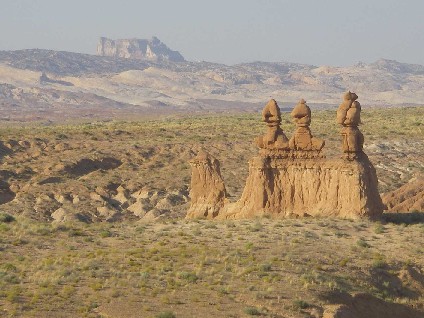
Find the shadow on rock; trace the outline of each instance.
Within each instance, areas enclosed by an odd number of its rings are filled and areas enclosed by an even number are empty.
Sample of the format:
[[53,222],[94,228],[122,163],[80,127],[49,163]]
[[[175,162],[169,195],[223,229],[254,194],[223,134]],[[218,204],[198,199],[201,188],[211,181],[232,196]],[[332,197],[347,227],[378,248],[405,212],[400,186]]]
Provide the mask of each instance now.
[[9,184],[3,181],[0,181],[0,204],[4,204],[9,202],[13,200],[15,198],[16,194],[12,191],[10,190],[9,185]]
[[6,156],[12,153],[12,150],[4,145],[4,143],[0,141],[0,159],[1,159]]
[[100,169],[106,170],[114,169],[118,167],[123,163],[119,160],[111,157],[107,157],[99,160],[85,159],[85,158],[72,165],[65,168],[65,172],[66,172],[74,176],[79,177]]

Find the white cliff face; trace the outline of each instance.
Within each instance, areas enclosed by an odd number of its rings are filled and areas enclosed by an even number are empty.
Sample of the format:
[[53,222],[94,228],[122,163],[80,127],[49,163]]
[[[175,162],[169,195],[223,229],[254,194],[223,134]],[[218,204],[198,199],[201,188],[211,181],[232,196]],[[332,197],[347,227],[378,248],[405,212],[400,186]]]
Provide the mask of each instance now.
[[170,49],[156,37],[149,40],[145,39],[122,39],[114,40],[103,37],[101,37],[97,46],[97,55],[135,59],[158,60],[167,60],[175,62],[180,62],[184,61],[184,57],[178,52]]

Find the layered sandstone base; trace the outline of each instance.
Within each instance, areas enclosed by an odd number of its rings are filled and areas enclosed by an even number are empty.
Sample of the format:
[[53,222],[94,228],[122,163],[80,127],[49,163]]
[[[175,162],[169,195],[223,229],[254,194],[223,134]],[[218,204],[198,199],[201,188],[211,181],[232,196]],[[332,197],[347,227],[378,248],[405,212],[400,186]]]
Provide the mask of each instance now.
[[300,159],[255,157],[249,163],[249,174],[244,191],[240,200],[235,203],[225,205],[217,217],[221,219],[229,219],[252,218],[260,216],[266,216],[277,218],[313,216],[317,217],[364,218],[377,218],[382,214],[383,206],[377,187],[378,182],[375,169],[365,154],[361,153],[356,160],[352,160]]

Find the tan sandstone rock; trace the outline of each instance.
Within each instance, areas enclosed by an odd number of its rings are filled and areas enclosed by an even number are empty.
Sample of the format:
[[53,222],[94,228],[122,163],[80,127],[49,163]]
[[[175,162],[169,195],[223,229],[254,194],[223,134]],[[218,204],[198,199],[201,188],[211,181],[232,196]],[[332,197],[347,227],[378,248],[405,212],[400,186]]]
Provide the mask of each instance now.
[[360,117],[361,107],[360,103],[355,100],[359,97],[355,93],[347,92],[344,96],[344,100],[337,110],[337,122],[343,126],[341,133],[343,139],[342,144],[342,150],[344,154],[344,158],[351,160],[355,159],[357,155],[363,152],[363,147],[364,139],[363,135],[358,128],[358,126],[360,123]]
[[376,218],[381,215],[383,206],[377,188],[377,179],[375,169],[365,155],[359,161],[333,160],[317,159],[313,160],[307,159],[266,158],[258,157],[251,160],[249,164],[249,175],[241,199],[235,204],[227,206],[221,217],[228,219],[251,218],[257,216],[268,216],[278,218],[311,216],[320,217],[330,216],[354,219],[364,217]]
[[52,223],[61,223],[73,221],[80,221],[79,215],[78,213],[76,214],[72,211],[66,208],[60,207],[62,208],[60,208],[56,210],[51,214],[51,218],[53,219]]
[[319,138],[313,137],[311,131],[309,127],[311,122],[311,112],[310,108],[306,104],[306,102],[303,98],[294,108],[291,114],[293,120],[297,127],[297,128],[293,136],[289,142],[290,149],[296,150],[313,151],[320,151],[324,146],[325,142]]
[[185,218],[207,218],[209,219],[217,216],[218,212],[223,208],[226,196],[226,190],[220,171],[220,166],[219,161],[204,151],[200,151],[194,159],[190,161],[192,168],[191,191],[190,190],[191,203],[190,207]]
[[281,114],[280,109],[277,103],[274,99],[271,99],[264,108],[262,112],[262,119],[267,125],[267,132],[264,136],[260,136],[256,139],[256,143],[260,148],[269,149],[289,149],[288,139],[284,133],[280,126],[281,122]]

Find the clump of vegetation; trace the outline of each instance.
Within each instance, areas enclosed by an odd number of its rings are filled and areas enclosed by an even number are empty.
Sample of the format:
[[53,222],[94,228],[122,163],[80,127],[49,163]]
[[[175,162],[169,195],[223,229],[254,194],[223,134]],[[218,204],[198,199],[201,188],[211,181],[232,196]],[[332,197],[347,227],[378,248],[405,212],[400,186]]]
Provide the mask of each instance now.
[[163,312],[162,312],[156,315],[155,318],[176,318],[176,315],[171,311],[165,311]]
[[257,316],[261,315],[261,313],[257,308],[253,307],[246,307],[245,309],[244,307],[244,312],[249,315],[253,316]]
[[195,283],[199,278],[195,273],[191,272],[180,272],[178,275],[179,278],[182,279],[183,279],[190,283]]
[[374,231],[376,234],[380,234],[384,233],[385,228],[384,227],[381,223],[379,223],[375,226]]
[[266,264],[261,264],[259,268],[261,270],[259,271],[266,272],[270,272],[272,268],[272,265],[268,263],[264,263]]
[[113,236],[112,235],[112,232],[109,230],[102,230],[100,233],[100,237],[104,238],[109,237]]
[[307,302],[303,300],[294,300],[293,302],[293,306],[294,308],[299,310],[301,309],[305,309],[310,307],[310,304]]
[[363,238],[361,238],[357,240],[356,244],[359,246],[363,248],[369,248],[372,246],[366,242]]
[[384,255],[377,253],[373,255],[373,258],[372,267],[377,268],[384,268],[388,266],[388,265],[384,256]]
[[0,223],[10,223],[15,221],[16,220],[14,216],[11,215],[6,213],[0,212]]

